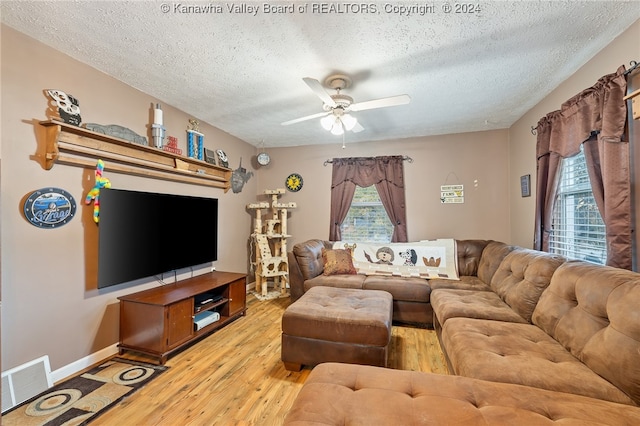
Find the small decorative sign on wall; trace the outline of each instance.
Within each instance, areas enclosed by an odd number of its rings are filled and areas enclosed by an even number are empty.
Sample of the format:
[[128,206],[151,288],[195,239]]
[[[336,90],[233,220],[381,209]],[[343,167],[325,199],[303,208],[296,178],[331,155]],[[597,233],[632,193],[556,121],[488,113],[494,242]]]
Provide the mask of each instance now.
[[531,195],[530,188],[530,175],[529,174],[521,176],[520,181],[521,179],[521,196],[524,197],[528,197]]
[[441,203],[445,204],[464,203],[464,185],[460,184],[454,185],[441,185]]
[[64,190],[57,188],[45,188],[35,191],[29,195],[24,204],[24,213],[26,218],[32,225],[42,228],[56,228],[64,225],[72,219],[76,211],[76,203],[72,195]]

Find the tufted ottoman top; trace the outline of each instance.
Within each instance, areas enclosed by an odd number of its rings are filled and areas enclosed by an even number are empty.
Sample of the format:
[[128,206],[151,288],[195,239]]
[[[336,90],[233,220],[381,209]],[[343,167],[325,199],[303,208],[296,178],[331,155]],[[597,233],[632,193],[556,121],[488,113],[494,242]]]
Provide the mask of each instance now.
[[359,290],[318,286],[310,289],[303,296],[288,307],[282,317],[282,332],[288,335],[328,341],[379,346],[385,346],[390,342],[393,307],[392,295],[387,292],[375,290]]

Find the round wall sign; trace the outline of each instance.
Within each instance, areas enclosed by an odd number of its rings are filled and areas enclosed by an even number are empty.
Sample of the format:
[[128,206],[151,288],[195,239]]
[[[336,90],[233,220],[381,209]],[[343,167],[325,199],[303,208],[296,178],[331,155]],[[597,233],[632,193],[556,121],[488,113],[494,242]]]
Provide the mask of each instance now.
[[58,188],[45,188],[33,192],[26,200],[24,204],[24,213],[26,218],[32,225],[43,228],[55,228],[66,224],[72,219],[76,211],[76,202],[70,193]]
[[301,175],[297,173],[292,173],[286,178],[285,183],[287,189],[293,192],[297,192],[298,191],[302,188],[303,184],[303,179]]

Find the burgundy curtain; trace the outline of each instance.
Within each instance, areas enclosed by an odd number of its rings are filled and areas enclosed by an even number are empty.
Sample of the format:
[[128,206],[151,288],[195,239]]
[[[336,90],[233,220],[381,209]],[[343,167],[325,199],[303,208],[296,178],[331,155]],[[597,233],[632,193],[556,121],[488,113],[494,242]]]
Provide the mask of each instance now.
[[559,168],[562,159],[579,153],[580,145],[584,143],[584,152],[595,200],[606,227],[608,265],[626,269],[632,269],[632,234],[630,152],[628,142],[623,140],[627,112],[624,98],[626,87],[626,82],[623,65],[615,73],[604,76],[592,87],[585,90],[564,103],[560,110],[549,113],[537,123],[537,179],[534,248],[545,251],[549,249],[549,236],[551,232],[553,205],[557,190]]
[[403,167],[403,156],[385,156],[369,158],[362,157],[342,158],[333,158],[333,164],[331,194],[330,228],[329,239],[333,241],[341,241],[340,227],[344,220],[351,205],[356,186],[365,187],[375,185],[383,205],[394,227],[392,238],[391,242],[407,242],[406,212]]

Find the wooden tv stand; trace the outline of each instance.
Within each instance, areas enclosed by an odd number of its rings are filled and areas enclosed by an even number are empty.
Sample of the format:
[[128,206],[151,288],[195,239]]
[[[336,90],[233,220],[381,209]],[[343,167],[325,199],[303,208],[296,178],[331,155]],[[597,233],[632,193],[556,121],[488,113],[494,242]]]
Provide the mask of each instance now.
[[[123,354],[125,350],[135,351],[157,358],[160,364],[164,364],[169,355],[195,340],[211,333],[245,314],[246,310],[246,274],[216,271],[203,275],[120,297],[120,334],[119,353]],[[217,312],[220,316],[219,320],[197,330],[194,320],[197,314],[207,311]]]

